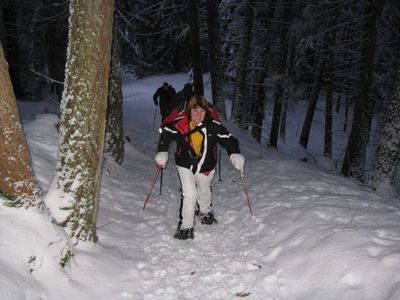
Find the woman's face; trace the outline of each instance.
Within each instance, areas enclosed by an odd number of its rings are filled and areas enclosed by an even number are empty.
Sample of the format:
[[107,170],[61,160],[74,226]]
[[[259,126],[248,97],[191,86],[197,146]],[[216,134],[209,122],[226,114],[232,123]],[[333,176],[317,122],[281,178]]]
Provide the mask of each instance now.
[[190,112],[191,119],[195,126],[196,126],[200,123],[203,122],[206,114],[206,111],[202,108],[198,106],[195,106],[197,107],[191,109]]

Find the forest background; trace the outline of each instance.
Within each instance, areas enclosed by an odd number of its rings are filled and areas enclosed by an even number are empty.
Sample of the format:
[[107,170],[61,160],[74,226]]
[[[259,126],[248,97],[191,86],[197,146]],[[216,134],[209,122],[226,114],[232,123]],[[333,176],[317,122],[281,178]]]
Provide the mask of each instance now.
[[[117,163],[123,163],[123,152],[121,72],[137,78],[157,74],[192,72],[195,93],[204,94],[203,72],[211,72],[212,100],[223,120],[229,118],[236,127],[248,133],[261,144],[298,155],[304,160],[329,162],[340,173],[381,192],[395,194],[397,171],[400,159],[400,91],[398,54],[400,45],[400,4],[396,0],[332,1],[297,1],[281,0],[259,1],[106,1],[87,3],[78,0],[64,1],[6,1],[0,3],[0,37],[8,67],[3,62],[1,71],[9,70],[12,92],[1,100],[13,104],[11,94],[20,101],[37,101],[51,99],[61,103],[60,144],[55,184],[61,192],[59,207],[64,208],[50,213],[57,224],[67,227],[74,244],[79,240],[96,240],[96,220],[103,151],[110,153]],[[13,205],[34,206],[40,202],[41,193],[29,168],[29,155],[24,159],[11,159],[5,154],[6,162],[2,161],[2,171],[23,170],[22,181],[10,180],[2,173],[2,193]],[[287,112],[301,101],[305,103],[304,120],[295,135],[298,139],[296,145],[285,143],[292,132],[287,132]],[[320,149],[309,149],[310,134],[319,121],[314,119],[317,109],[323,112],[324,133],[318,139],[322,141]],[[20,150],[24,153],[22,140],[10,138],[17,143],[2,152]],[[226,112],[225,99],[232,99],[232,111]],[[4,118],[1,125],[6,128],[15,121]],[[2,115],[10,116],[7,106],[3,106]],[[15,162],[25,162],[19,167],[8,167]],[[81,143],[90,135],[90,143]],[[66,251],[64,258],[67,262],[70,253]],[[7,129],[1,138],[9,137]]]
[[[316,109],[323,111],[324,140],[322,149],[309,149],[306,159],[315,160],[317,155],[333,159],[338,172],[364,182],[374,182],[373,189],[382,181],[393,184],[399,159],[399,152],[389,154],[381,147],[377,157],[376,151],[385,123],[393,122],[394,115],[393,101],[398,70],[400,4],[396,0],[376,1],[371,0],[303,1],[280,0],[260,1],[115,1],[115,39],[119,40],[121,47],[120,62],[124,70],[137,77],[160,73],[175,73],[193,70],[196,92],[202,93],[201,72],[212,72],[213,101],[222,117],[226,118],[224,99],[233,98],[232,122],[240,128],[248,131],[259,142],[275,148],[284,148],[286,135],[286,113],[293,103],[305,101],[308,107],[304,114],[303,126],[296,133],[300,147],[307,149],[310,132],[318,121],[313,119]],[[6,1],[1,2],[0,21],[0,37],[5,51],[15,95],[18,100],[40,101],[46,97],[61,101],[67,56],[69,1]],[[372,172],[374,159],[384,157],[391,156],[385,161],[377,162],[376,168],[385,168],[386,178]],[[326,103],[317,108],[318,99]],[[395,134],[386,130],[391,137],[392,142]]]

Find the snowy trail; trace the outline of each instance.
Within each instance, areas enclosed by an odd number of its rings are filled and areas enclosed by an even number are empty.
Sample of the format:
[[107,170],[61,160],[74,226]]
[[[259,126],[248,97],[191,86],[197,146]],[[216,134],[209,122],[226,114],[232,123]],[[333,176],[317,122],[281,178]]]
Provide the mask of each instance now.
[[[149,284],[142,286],[144,299],[177,299],[177,295],[182,299],[205,299],[226,299],[237,293],[251,288],[254,280],[252,273],[268,272],[262,269],[255,259],[261,254],[257,251],[247,249],[254,234],[254,224],[261,223],[255,218],[251,219],[243,194],[241,176],[231,167],[226,155],[223,156],[222,182],[218,182],[218,174],[216,174],[213,187],[214,195],[213,205],[219,219],[219,224],[211,226],[203,225],[196,218],[195,239],[190,241],[180,241],[172,238],[178,222],[178,211],[180,203],[179,183],[171,153],[169,165],[164,171],[162,196],[158,194],[159,180],[155,186],[153,193],[145,210],[140,209],[156,172],[153,160],[154,153],[146,152],[147,157],[133,155],[134,160],[124,162],[124,167],[113,171],[125,173],[115,177],[127,179],[119,183],[107,176],[103,183],[103,199],[107,199],[105,207],[111,206],[111,211],[117,211],[114,215],[124,214],[124,220],[118,220],[120,227],[116,228],[113,223],[99,230],[100,244],[106,244],[110,237],[120,234],[120,230],[130,231],[134,239],[126,242],[129,246],[126,262],[139,261],[132,270],[133,277],[128,279],[139,278]],[[159,134],[153,134],[152,127],[144,125],[141,136],[145,135],[147,144],[155,145]],[[120,196],[113,195],[106,190],[113,191],[116,183],[121,187]],[[141,141],[132,136],[132,144],[140,148]],[[139,96],[134,92],[129,93],[133,100],[142,95],[138,88]],[[102,213],[98,224],[110,222],[109,220],[102,220]],[[135,150],[128,145],[128,153]],[[134,107],[127,98],[128,107]],[[112,213],[103,211],[108,218]],[[157,288],[161,281],[164,288]],[[134,161],[138,158],[143,161]]]
[[[249,214],[239,173],[233,169],[226,154],[222,151],[222,182],[218,182],[218,171],[215,176],[213,186],[213,208],[219,223],[209,226],[196,223],[194,240],[182,241],[172,238],[178,222],[179,196],[179,183],[171,149],[170,160],[164,172],[162,195],[159,195],[159,180],[145,210],[141,207],[156,173],[154,159],[158,134],[153,128],[154,108],[151,96],[157,86],[168,80],[179,91],[186,79],[185,73],[144,78],[124,85],[124,111],[125,133],[131,141],[126,143],[124,164],[119,167],[108,158],[104,164],[98,225],[98,244],[84,243],[77,246],[72,264],[67,270],[60,270],[54,260],[57,248],[53,249],[51,227],[38,216],[33,216],[29,211],[0,207],[0,290],[7,300],[76,299],[191,300],[195,299],[208,300],[244,299],[255,300],[400,300],[400,212],[396,200],[381,197],[361,188],[350,180],[320,170],[314,165],[283,156],[253,142],[251,138],[226,124],[239,139],[242,151],[247,158],[246,171],[254,215]],[[35,169],[44,189],[48,187],[54,172],[58,134],[54,125],[59,121],[54,115],[41,115],[25,127]],[[34,255],[38,257],[31,265],[26,262]]]
[[[197,221],[194,240],[182,242],[172,238],[178,220],[179,198],[178,180],[171,155],[169,164],[164,174],[163,195],[158,195],[157,183],[145,212],[141,210],[142,202],[150,186],[142,183],[152,182],[154,153],[147,150],[146,164],[134,161],[125,163],[126,174],[117,178],[129,178],[122,186],[120,210],[128,217],[124,228],[134,236],[133,241],[125,241],[131,246],[126,262],[138,261],[130,271],[129,279],[141,280],[144,284],[140,288],[143,299],[210,299],[228,299],[241,292],[248,294],[247,299],[296,299],[304,284],[310,285],[308,275],[320,282],[315,289],[311,288],[298,299],[338,299],[329,295],[334,290],[320,278],[321,271],[329,270],[331,263],[343,261],[343,267],[333,269],[328,275],[337,277],[340,283],[349,289],[348,295],[344,295],[344,299],[353,297],[371,278],[366,277],[361,270],[352,270],[345,267],[347,259],[344,255],[351,249],[352,237],[363,217],[381,206],[370,194],[362,191],[348,180],[322,172],[315,177],[316,169],[307,167],[303,162],[281,158],[269,159],[258,159],[241,147],[248,158],[247,167],[250,192],[256,214],[251,218],[243,194],[243,187],[239,174],[231,167],[227,157],[223,154],[222,182],[218,182],[217,173],[213,185],[213,204],[219,224],[211,226],[202,225]],[[366,252],[355,257],[362,264],[363,256],[382,255],[389,248],[400,245],[400,234],[389,227],[387,231],[367,232],[358,239],[357,243],[374,243]],[[158,135],[151,131],[152,127],[145,124],[146,131],[142,132],[147,140],[147,145],[156,145]],[[298,274],[304,271],[309,273],[303,283],[301,278],[292,278],[292,273]],[[258,157],[268,157],[266,150],[253,148]],[[395,255],[389,259],[395,265],[400,266],[400,258]],[[133,137],[132,144],[140,148],[144,143]],[[138,173],[130,172],[139,166],[147,166]],[[347,243],[337,248],[337,239]],[[320,254],[321,242],[327,250]],[[115,202],[115,195],[111,195],[110,202]],[[359,201],[357,197],[365,197],[365,201]],[[110,179],[110,186],[117,184]],[[127,98],[128,106],[132,105]]]

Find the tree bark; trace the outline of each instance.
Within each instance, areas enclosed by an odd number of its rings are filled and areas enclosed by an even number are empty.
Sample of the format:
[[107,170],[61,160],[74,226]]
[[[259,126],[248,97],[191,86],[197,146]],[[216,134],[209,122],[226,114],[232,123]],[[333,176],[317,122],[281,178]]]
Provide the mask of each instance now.
[[[258,143],[262,143],[263,122],[265,114],[266,91],[264,81],[268,74],[268,69],[271,56],[270,52],[271,48],[271,32],[273,32],[272,26],[276,4],[276,0],[270,0],[266,3],[254,3],[254,24],[252,27],[251,52],[251,66],[248,73],[247,78],[249,81],[247,90],[248,101],[250,104],[248,120],[251,120],[251,135]],[[243,118],[242,123],[248,123],[247,119]]]
[[189,20],[190,40],[192,55],[192,62],[194,86],[194,90],[195,94],[200,95],[204,95],[203,76],[202,72],[201,57],[200,42],[199,23],[198,0],[188,0]]
[[238,55],[238,65],[236,69],[235,89],[233,102],[232,109],[232,122],[241,129],[247,129],[248,124],[243,121],[247,120],[248,114],[249,103],[247,96],[247,84],[246,82],[248,66],[248,59],[249,55],[252,36],[253,18],[253,6],[251,0],[247,0],[242,3],[245,12],[245,16],[243,20],[243,29],[242,38],[240,43],[240,47]]
[[218,8],[216,0],[207,0],[207,18],[208,28],[209,50],[210,63],[211,83],[212,91],[213,103],[216,107],[219,115],[221,119],[226,119],[226,114],[225,101],[223,97],[223,62],[221,50],[220,31],[220,26]]
[[13,205],[36,206],[40,204],[41,200],[41,189],[34,173],[30,157],[27,143],[21,126],[20,119],[15,96],[8,71],[8,65],[5,59],[2,45],[0,42],[0,142],[0,193],[14,203]]
[[395,179],[396,171],[400,163],[400,69],[398,72],[397,81],[395,84],[395,89],[392,101],[386,110],[385,117],[385,122],[377,150],[373,166],[370,182],[372,186],[378,189],[383,185],[394,185]]
[[333,115],[333,94],[335,74],[335,54],[334,50],[336,46],[337,22],[337,13],[336,11],[332,17],[331,15],[328,24],[328,30],[327,37],[328,53],[325,79],[326,85],[325,110],[325,120],[324,125],[325,129],[324,134],[324,156],[332,159],[332,137]]
[[288,37],[289,25],[291,21],[291,13],[292,5],[291,1],[286,0],[282,0],[278,11],[276,19],[276,24],[283,24],[281,25],[276,25],[278,30],[280,31],[280,39],[279,44],[280,52],[279,63],[279,67],[278,71],[279,77],[275,82],[276,86],[274,92],[274,106],[272,122],[271,126],[270,139],[270,146],[274,148],[278,147],[279,128],[280,128],[282,120],[282,110],[287,108],[284,103],[288,100],[284,99],[285,92],[285,88],[283,84],[285,82],[284,78],[286,77],[287,72],[288,50]]
[[341,171],[346,176],[350,176],[362,182],[364,178],[364,174],[366,157],[366,153],[369,137],[374,105],[374,101],[370,96],[370,91],[373,81],[374,62],[376,49],[377,37],[377,20],[380,16],[384,5],[384,1],[372,0],[367,0],[364,14],[366,19],[364,30],[365,37],[364,37],[361,48],[362,58],[362,70],[360,76],[360,87],[358,96],[356,98],[352,126]]
[[118,33],[116,18],[114,20],[114,28],[112,50],[111,72],[109,82],[108,104],[107,111],[106,140],[105,151],[111,155],[117,163],[121,165],[123,161],[124,153],[123,117],[123,100],[122,87],[121,64],[120,57],[121,53],[120,48],[120,41]]
[[283,76],[281,76],[275,80],[275,84],[273,96],[274,100],[274,104],[272,120],[270,135],[269,141],[269,145],[274,148],[277,149],[278,145],[278,140],[280,124],[281,119],[282,105],[284,92],[284,88],[282,84]]
[[317,69],[314,76],[314,80],[309,101],[306,114],[305,119],[303,123],[302,129],[299,141],[299,143],[303,148],[307,149],[311,128],[312,123],[319,95],[322,83],[322,79],[325,67],[325,59],[319,58],[320,60],[317,65]]
[[113,18],[114,0],[89,1],[83,0],[71,0],[70,4],[69,37],[66,78],[62,102],[62,116],[60,130],[60,140],[57,170],[57,184],[62,194],[61,198],[68,204],[63,208],[70,213],[64,222],[74,242],[83,241],[97,241],[96,224],[99,201],[99,195],[103,156],[105,131],[108,88],[108,82],[110,70]]

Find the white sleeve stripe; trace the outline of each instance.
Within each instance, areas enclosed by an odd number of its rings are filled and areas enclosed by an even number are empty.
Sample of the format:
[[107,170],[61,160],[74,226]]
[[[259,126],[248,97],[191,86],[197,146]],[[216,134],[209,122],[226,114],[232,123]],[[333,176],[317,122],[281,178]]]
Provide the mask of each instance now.
[[169,129],[171,128],[165,127],[163,129],[172,133],[176,134],[179,132]]
[[218,134],[216,135],[220,138],[229,138],[233,135],[232,134],[224,135]]
[[215,120],[212,120],[212,122],[217,123],[215,124],[221,125],[221,123]]

